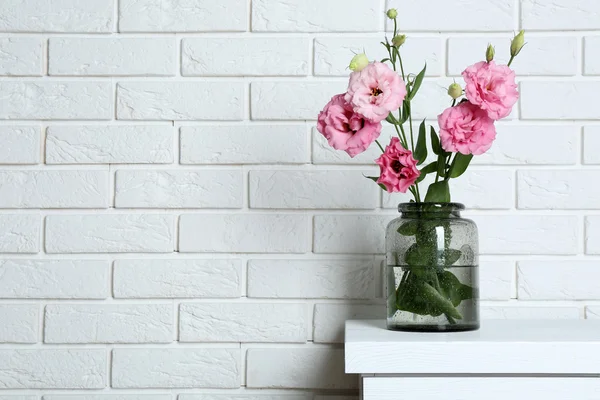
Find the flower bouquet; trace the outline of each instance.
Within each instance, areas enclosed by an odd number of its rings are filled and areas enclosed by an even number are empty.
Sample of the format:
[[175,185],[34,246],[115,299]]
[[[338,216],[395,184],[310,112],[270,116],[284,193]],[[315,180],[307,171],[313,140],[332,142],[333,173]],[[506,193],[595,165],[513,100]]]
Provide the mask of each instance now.
[[[402,215],[387,226],[386,237],[388,329],[433,331],[470,330],[479,328],[478,303],[478,242],[476,225],[471,221],[460,217],[461,204],[451,203],[450,182],[465,173],[474,155],[482,155],[491,147],[496,135],[495,122],[509,115],[519,96],[515,76],[510,66],[525,44],[523,30],[515,36],[510,45],[510,59],[507,65],[495,64],[495,49],[490,44],[485,53],[485,60],[468,67],[463,71],[464,87],[457,83],[450,84],[448,91],[450,106],[437,117],[439,130],[423,121],[413,130],[412,101],[418,94],[426,73],[426,66],[416,75],[404,70],[401,49],[407,38],[398,32],[397,11],[391,8],[386,14],[394,23],[393,39],[382,42],[389,56],[379,61],[370,61],[364,53],[354,56],[349,67],[351,71],[347,92],[335,95],[318,116],[317,129],[334,149],[345,151],[351,158],[363,152],[375,142],[382,154],[374,161],[380,168],[379,177],[368,177],[387,192],[411,193],[414,198],[398,207]],[[392,125],[397,133],[384,148],[379,141],[383,120]],[[426,191],[418,186],[429,176],[430,182]],[[434,158],[426,163],[429,154]]]

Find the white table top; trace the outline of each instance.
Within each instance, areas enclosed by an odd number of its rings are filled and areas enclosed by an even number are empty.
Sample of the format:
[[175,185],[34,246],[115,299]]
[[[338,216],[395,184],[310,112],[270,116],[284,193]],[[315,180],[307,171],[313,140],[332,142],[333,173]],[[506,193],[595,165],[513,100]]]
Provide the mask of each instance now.
[[384,320],[357,320],[346,322],[346,373],[381,373],[402,374],[425,373],[456,373],[573,374],[600,374],[600,320],[483,320],[481,329],[477,331],[449,333],[418,333],[387,331]]

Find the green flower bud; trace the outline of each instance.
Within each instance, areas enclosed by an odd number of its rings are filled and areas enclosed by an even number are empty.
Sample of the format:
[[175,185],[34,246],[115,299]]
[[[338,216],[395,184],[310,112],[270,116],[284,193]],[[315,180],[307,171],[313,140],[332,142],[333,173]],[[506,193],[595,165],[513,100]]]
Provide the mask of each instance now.
[[456,99],[462,96],[463,90],[461,86],[457,83],[453,83],[449,86],[448,91],[448,95],[454,99]]
[[511,43],[510,52],[511,50],[511,57],[513,57],[517,56],[525,44],[524,32],[522,29],[513,39]]
[[392,42],[393,46],[398,48],[404,44],[406,40],[406,35],[398,35],[394,37],[393,36]]
[[387,10],[386,14],[388,18],[393,20],[394,19],[396,18],[398,14],[396,9],[392,8],[388,10]]
[[486,51],[486,60],[488,63],[493,60],[495,55],[495,50],[494,48],[490,43]]
[[364,53],[359,53],[361,54],[356,54],[352,59],[349,65],[349,69],[356,72],[360,71],[366,67],[369,63],[369,61],[367,57]]

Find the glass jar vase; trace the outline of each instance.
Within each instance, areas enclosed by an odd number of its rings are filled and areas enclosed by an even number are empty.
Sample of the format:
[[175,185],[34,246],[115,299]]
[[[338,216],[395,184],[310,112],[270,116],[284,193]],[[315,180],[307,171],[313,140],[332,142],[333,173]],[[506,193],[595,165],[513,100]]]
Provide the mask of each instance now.
[[461,203],[403,203],[398,206],[401,216],[388,223],[386,234],[387,325],[390,330],[437,332],[475,330],[479,328],[478,235],[475,223],[469,219],[461,218],[460,211],[465,209]]

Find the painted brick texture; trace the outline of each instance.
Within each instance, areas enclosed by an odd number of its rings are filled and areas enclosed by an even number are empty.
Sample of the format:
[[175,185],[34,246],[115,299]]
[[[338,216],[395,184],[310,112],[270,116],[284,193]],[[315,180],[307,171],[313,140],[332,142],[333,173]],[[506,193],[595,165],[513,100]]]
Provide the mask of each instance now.
[[[600,318],[600,188],[600,108],[595,100],[600,89],[600,2],[594,0],[165,0],[1,0],[0,5],[0,400],[357,400],[357,379],[343,374],[343,325],[346,318],[384,318],[384,229],[407,196],[384,194],[362,175],[376,175],[377,146],[353,158],[331,149],[314,127],[319,110],[333,95],[346,90],[347,66],[354,53],[365,51],[371,60],[386,57],[379,40],[393,28],[383,13],[387,7],[397,7],[408,39],[402,49],[406,70],[416,74],[427,61],[427,74],[413,106],[416,119],[427,118],[431,124],[449,103],[445,88],[470,64],[480,60],[489,41],[496,45],[497,61],[506,62],[512,33],[525,28],[528,44],[514,64],[522,97],[508,119],[497,124],[498,135],[490,152],[475,158],[468,172],[451,186],[454,200],[463,202],[480,229],[482,314],[484,318]],[[381,142],[395,132],[384,127]]]

